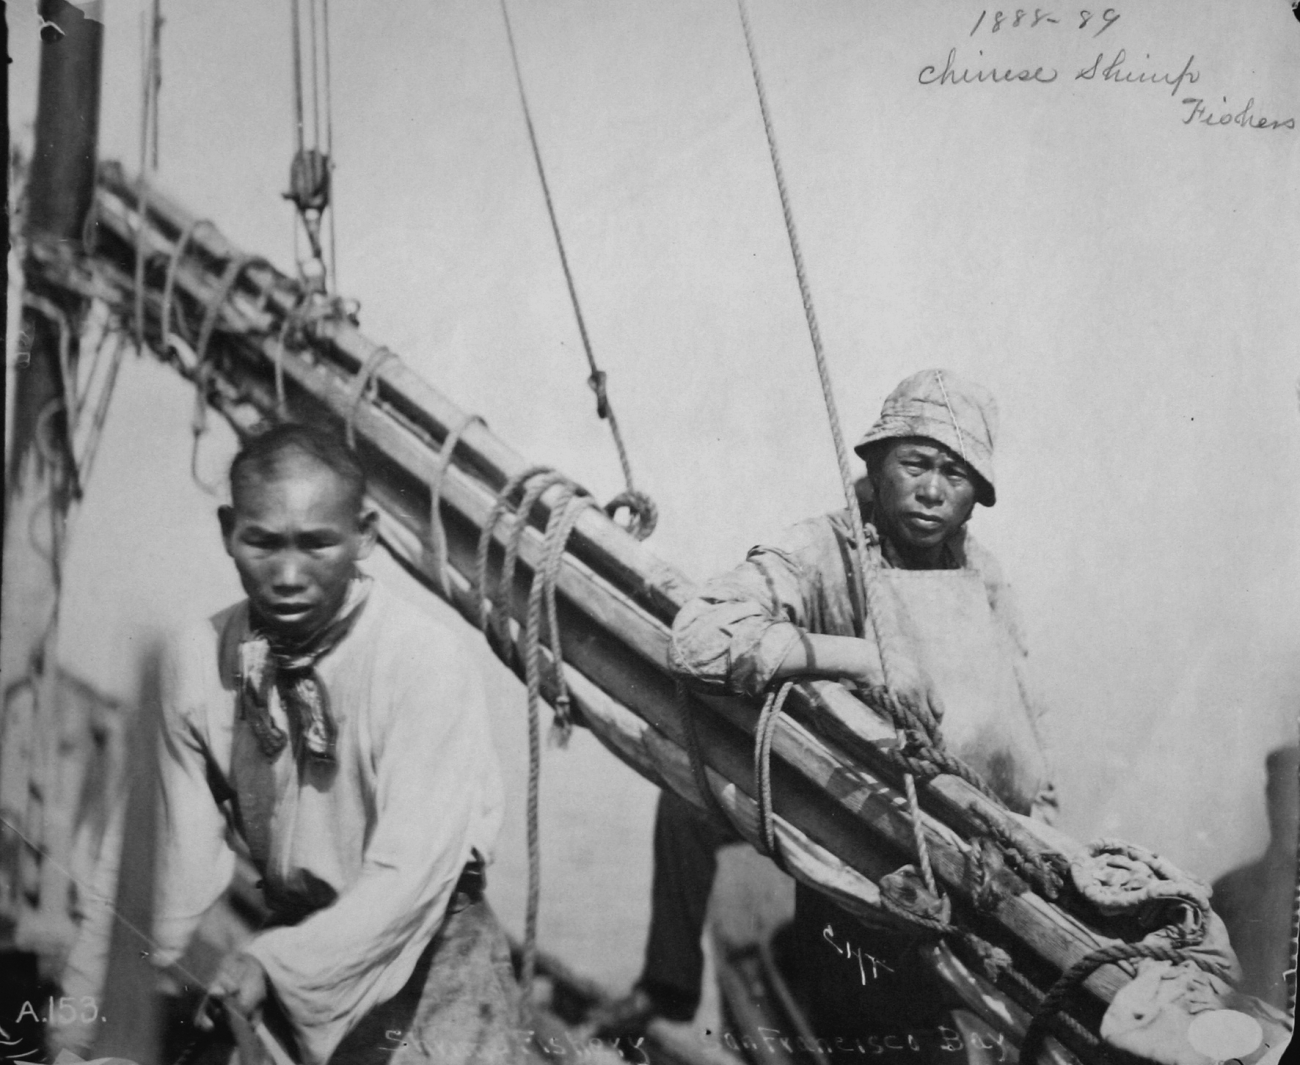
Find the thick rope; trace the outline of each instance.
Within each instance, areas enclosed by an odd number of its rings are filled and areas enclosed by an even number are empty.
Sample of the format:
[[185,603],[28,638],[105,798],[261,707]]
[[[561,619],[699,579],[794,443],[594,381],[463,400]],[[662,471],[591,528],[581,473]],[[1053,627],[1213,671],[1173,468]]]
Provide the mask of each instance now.
[[[827,361],[825,356],[769,110],[745,0],[737,0],[749,58],[795,269],[834,446],[842,486],[855,537],[855,575],[863,607],[870,622],[880,654],[886,688],[893,688],[896,677],[895,664],[898,660],[894,627],[884,619],[888,606],[880,588],[876,560],[868,555],[864,525],[857,499]],[[937,888],[921,821],[913,774],[906,773],[904,779],[918,858],[927,886],[937,894]]]
[[429,519],[429,562],[444,600],[452,603],[452,589],[446,535],[441,512],[441,499],[442,487],[451,464],[455,450],[465,432],[471,424],[485,425],[483,419],[475,414],[468,414],[446,435],[429,479],[430,498]]
[[771,781],[771,747],[781,711],[794,682],[788,679],[776,690],[769,692],[755,730],[754,773],[761,833],[767,854],[783,871],[787,871],[786,864],[778,846],[774,817]]
[[[508,531],[497,595],[495,601],[499,606],[494,616],[494,629],[498,644],[498,654],[517,654],[510,644],[508,615],[518,558],[529,518],[536,503],[542,494],[552,486],[569,484],[568,479],[556,471],[549,471],[537,475],[528,482]],[[506,658],[507,664],[513,664],[513,659]]]
[[[165,355],[170,345],[172,308],[176,279],[180,263],[189,245],[197,231],[204,227],[216,231],[213,223],[206,219],[196,219],[188,224],[178,237],[168,261],[163,288],[160,316],[160,334],[163,353]],[[184,326],[184,314],[177,320]]]
[[[492,606],[487,597],[489,552],[497,525],[501,519],[511,507],[510,500],[524,482],[538,474],[552,472],[548,466],[532,466],[524,469],[509,479],[499,492],[481,530],[476,556],[476,570],[474,588],[476,611],[480,629],[491,643],[493,629]],[[499,609],[506,609],[505,604],[500,604]]]
[[391,360],[400,360],[396,354],[386,347],[381,346],[374,349],[361,367],[351,383],[345,425],[346,437],[349,448],[356,450],[355,423],[360,405],[369,389],[373,400],[378,382],[377,374],[382,366]]
[[518,93],[534,161],[583,348],[589,368],[588,383],[596,395],[598,417],[608,422],[618,455],[626,487],[606,508],[611,517],[618,508],[626,507],[632,516],[627,530],[640,541],[647,538],[653,530],[657,519],[657,510],[645,495],[636,489],[627,449],[607,392],[607,375],[597,364],[578,296],[545,170],[524,84],[512,25],[506,0],[500,1]]
[[554,703],[555,715],[551,738],[560,747],[567,746],[573,727],[570,695],[564,675],[556,591],[562,567],[567,541],[582,512],[593,504],[585,494],[578,491],[560,516],[558,523],[552,518],[547,527],[542,585],[557,693]]
[[[480,625],[497,655],[516,672],[522,668],[527,692],[529,755],[526,822],[529,868],[521,978],[525,993],[523,1006],[525,1010],[537,965],[537,926],[540,898],[541,864],[539,805],[541,760],[540,720],[543,626],[544,615],[557,691],[552,736],[561,745],[566,745],[571,728],[570,698],[564,674],[556,592],[568,539],[582,512],[593,504],[584,491],[553,470],[541,466],[527,468],[508,480],[498,494],[480,535],[474,593]],[[559,488],[550,506],[541,555],[530,580],[526,614],[522,630],[523,654],[518,653],[509,637],[509,607],[515,567],[531,511],[544,492],[557,484]],[[495,600],[489,605],[486,595],[490,546],[497,525],[513,509],[513,515]],[[474,419],[473,415],[444,440],[442,455],[447,463],[463,428]],[[511,501],[522,486],[525,490],[518,504],[512,508]],[[431,495],[436,509],[437,487],[431,484]]]
[[[536,968],[536,945],[540,892],[540,840],[539,807],[541,749],[539,712],[541,677],[540,662],[540,624],[543,583],[535,571],[530,587],[525,633],[524,663],[527,693],[529,759],[526,812],[527,845],[529,865],[521,982],[526,994],[532,985]],[[547,528],[547,546],[574,496],[572,485],[564,484],[557,496]],[[518,519],[520,524],[526,522],[527,516],[525,511]],[[557,673],[561,664],[557,661]]]
[[209,346],[220,314],[244,271],[254,265],[270,267],[269,262],[258,255],[244,254],[230,259],[218,283],[216,293],[205,309],[195,348],[195,400],[192,423],[191,475],[195,482],[210,495],[216,496],[219,490],[216,485],[205,482],[198,471],[199,442],[207,430],[207,397],[210,369],[207,359]]
[[1073,991],[1101,966],[1117,962],[1147,958],[1177,963],[1195,959],[1182,947],[1145,942],[1114,944],[1092,952],[1069,967],[1058,979],[1043,998],[1033,1016],[1020,1047],[1020,1060],[1032,1065],[1037,1059],[1050,1024],[1060,1014]]

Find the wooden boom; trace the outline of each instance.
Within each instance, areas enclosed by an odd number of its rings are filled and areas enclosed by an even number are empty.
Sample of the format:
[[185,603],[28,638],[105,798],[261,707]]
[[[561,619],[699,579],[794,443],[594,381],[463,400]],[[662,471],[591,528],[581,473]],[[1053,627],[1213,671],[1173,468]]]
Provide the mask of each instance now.
[[[145,220],[137,217],[138,189],[114,163],[102,167],[96,203],[97,237],[92,256],[49,245],[32,250],[48,280],[105,300],[124,315],[132,305],[136,252],[144,248],[146,333],[160,358],[203,386],[208,400],[242,433],[281,411],[277,374],[288,412],[352,426],[369,470],[384,543],[396,559],[432,591],[442,591],[428,548],[430,487],[443,441],[467,420],[464,411],[395,358],[379,363],[370,389],[358,390],[359,376],[378,348],[343,316],[302,316],[298,285],[262,260],[253,260],[158,189],[148,190]],[[582,513],[569,540],[557,583],[564,674],[582,719],[612,752],[647,778],[707,810],[689,765],[687,736],[666,659],[670,621],[695,590],[691,581],[593,507]],[[795,686],[772,743],[777,834],[793,874],[834,897],[850,911],[879,902],[878,879],[910,859],[912,830],[898,772],[881,751],[896,744],[894,726],[835,683],[818,681]],[[955,919],[1011,953],[1021,971],[1043,988],[1083,955],[1113,942],[1085,912],[1071,912],[1030,891],[1002,899],[991,911],[974,908],[968,868],[979,852],[970,841],[995,829],[1025,852],[1048,856],[1055,852],[1017,819],[960,779],[942,775],[921,788],[924,824],[936,875],[955,902]],[[474,585],[478,539],[500,490],[529,465],[479,421],[468,423],[440,485],[452,604],[473,626],[479,623]],[[689,700],[711,782],[743,837],[762,850],[751,764],[756,707],[746,699],[710,698]],[[524,625],[531,574],[541,564],[545,523],[559,486],[545,492],[522,539],[508,610],[513,634]],[[200,367],[190,345],[163,343],[163,302],[169,290],[169,321],[200,322],[211,312],[215,328]],[[1093,1000],[1083,1019],[1092,1020],[1132,974],[1125,966],[1107,965],[1094,972],[1085,985]],[[1008,1004],[1003,1013],[1020,1019],[1008,1034],[1018,1038],[1034,996],[1012,981],[997,989],[978,979],[983,992]],[[499,523],[489,570],[490,595],[497,589],[508,523]],[[288,324],[307,342],[283,344]],[[1063,1058],[1061,1046],[1049,1041],[1049,1056]],[[543,694],[555,696],[548,670]]]

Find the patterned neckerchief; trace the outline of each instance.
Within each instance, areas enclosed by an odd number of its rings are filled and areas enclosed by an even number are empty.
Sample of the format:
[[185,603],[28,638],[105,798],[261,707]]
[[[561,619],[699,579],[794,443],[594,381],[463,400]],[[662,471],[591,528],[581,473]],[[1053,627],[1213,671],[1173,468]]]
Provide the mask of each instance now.
[[284,731],[276,725],[272,710],[274,701],[280,701],[294,735],[296,751],[320,762],[334,762],[338,726],[330,710],[328,692],[314,666],[349,634],[370,595],[371,579],[360,575],[351,581],[346,598],[334,618],[310,639],[291,647],[276,644],[270,636],[254,627],[251,616],[246,634],[239,644],[239,714],[248,721],[263,753],[270,759],[276,758],[289,741]]

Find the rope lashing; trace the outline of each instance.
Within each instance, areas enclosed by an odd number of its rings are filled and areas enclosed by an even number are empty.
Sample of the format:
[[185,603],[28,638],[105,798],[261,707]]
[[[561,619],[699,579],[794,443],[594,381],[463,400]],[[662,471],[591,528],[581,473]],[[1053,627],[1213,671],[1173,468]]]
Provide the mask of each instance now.
[[255,266],[271,268],[271,264],[263,257],[246,253],[231,258],[218,282],[215,294],[206,306],[195,347],[196,364],[194,369],[195,399],[192,421],[191,476],[207,494],[218,495],[217,487],[204,481],[198,471],[199,441],[207,430],[207,393],[211,369],[208,359],[208,350],[217,322],[239,279],[248,268]]
[[542,610],[545,609],[546,630],[549,635],[557,694],[554,700],[555,716],[552,728],[552,739],[559,746],[566,747],[572,731],[571,701],[564,675],[556,590],[567,541],[581,513],[595,504],[576,486],[564,485],[564,492],[552,507],[545,535],[541,579],[536,572],[531,580],[525,636],[525,666],[530,678],[530,690],[535,690],[534,705],[540,690],[540,651]]
[[442,444],[429,479],[430,500],[429,513],[429,565],[433,572],[444,600],[452,603],[452,589],[446,535],[441,512],[441,494],[444,481],[452,462],[455,450],[466,430],[473,424],[485,426],[483,419],[476,414],[468,414],[448,432]]
[[476,571],[473,589],[479,626],[485,637],[491,640],[494,629],[493,608],[487,597],[489,552],[497,525],[511,507],[511,500],[522,484],[538,474],[554,472],[548,466],[531,466],[520,471],[508,479],[497,495],[481,530],[476,555]]
[[[480,535],[474,591],[481,628],[497,655],[517,673],[521,664],[526,686],[529,739],[529,771],[526,811],[529,869],[521,982],[527,992],[536,973],[536,943],[541,880],[539,808],[541,755],[540,720],[543,615],[549,639],[556,693],[552,736],[562,746],[567,743],[572,724],[569,694],[564,674],[556,592],[567,541],[582,512],[595,504],[583,490],[550,467],[528,467],[509,479],[499,492]],[[522,635],[523,651],[519,656],[509,636],[509,609],[515,566],[530,514],[543,492],[557,485],[559,489],[551,502],[540,559],[533,568]],[[486,596],[489,551],[497,524],[513,509],[514,513],[496,596],[490,606]],[[449,435],[442,448],[447,456],[457,441]],[[525,490],[516,507],[511,502],[521,487]]]
[[356,445],[355,430],[356,417],[361,403],[369,391],[372,402],[376,393],[378,380],[377,375],[381,367],[391,360],[400,360],[396,353],[381,345],[372,351],[360,368],[350,385],[345,423],[346,437],[349,448],[355,450]]
[[597,417],[608,422],[619,460],[626,490],[606,505],[606,513],[612,518],[619,509],[627,508],[631,516],[627,531],[638,540],[644,540],[652,533],[658,518],[657,509],[649,497],[636,489],[628,453],[607,389],[607,375],[597,364],[562,236],[527,97],[507,2],[500,0],[515,80],[534,162],[540,183],[563,274],[573,309],[583,350],[589,367],[588,385],[596,395]]
[[569,484],[568,479],[562,474],[552,470],[538,474],[527,483],[523,496],[517,507],[507,535],[497,596],[493,600],[499,606],[493,617],[497,651],[510,666],[516,661],[512,656],[518,653],[510,641],[508,617],[519,553],[533,508],[544,492],[552,486]]
[[[163,353],[167,352],[171,337],[171,320],[173,299],[176,279],[180,264],[191,241],[200,228],[207,228],[216,233],[216,226],[209,219],[197,219],[190,222],[177,238],[168,261],[165,277],[160,312],[160,335]],[[179,324],[185,325],[184,314],[178,316]]]
[[768,693],[755,730],[754,775],[761,833],[767,854],[783,871],[787,871],[785,861],[779,849],[775,827],[771,780],[771,748],[780,714],[794,682],[787,679],[778,689]]
[[[856,583],[859,589],[862,607],[870,622],[879,651],[886,686],[892,689],[896,678],[895,663],[899,662],[896,627],[886,617],[889,605],[879,586],[878,561],[868,554],[864,525],[856,495],[828,366],[824,351],[777,145],[745,0],[737,0],[739,12],[793,260],[834,446],[841,482],[854,533],[855,547],[853,554]],[[903,774],[918,858],[928,888],[937,895],[937,887],[923,830],[913,774]],[[865,620],[861,626],[865,637]]]

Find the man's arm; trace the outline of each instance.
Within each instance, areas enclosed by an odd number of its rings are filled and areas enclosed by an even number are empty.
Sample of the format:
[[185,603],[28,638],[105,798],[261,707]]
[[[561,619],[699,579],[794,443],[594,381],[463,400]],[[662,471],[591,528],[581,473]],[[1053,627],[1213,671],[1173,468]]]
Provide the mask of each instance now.
[[209,786],[206,745],[202,727],[205,691],[202,681],[204,668],[215,669],[215,662],[207,663],[203,655],[216,651],[198,637],[178,639],[164,658],[161,680],[162,726],[158,744],[159,810],[153,964],[165,972],[179,960],[203,915],[225,891],[234,875],[235,857],[226,839],[227,825]]
[[[753,549],[744,563],[724,576],[705,583],[700,595],[682,608],[674,622],[669,665],[682,679],[703,690],[759,696],[774,682],[790,678],[829,679],[864,689],[881,687],[885,680],[878,649],[873,640],[816,631],[819,599],[836,599],[821,594],[820,582],[843,579],[843,557],[830,529],[807,521],[791,530],[788,545]],[[926,719],[940,720],[942,703],[910,661],[896,663],[893,691]],[[840,623],[851,628],[851,619]]]
[[495,770],[495,756],[487,729],[485,702],[477,676],[447,636],[441,647],[422,646],[395,657],[392,705],[374,728],[375,818],[358,879],[331,904],[295,926],[275,929],[257,936],[243,953],[260,963],[292,1023],[306,1063],[325,1062],[348,1030],[368,1009],[399,991],[440,924],[472,845],[471,828],[480,809],[484,784]]

